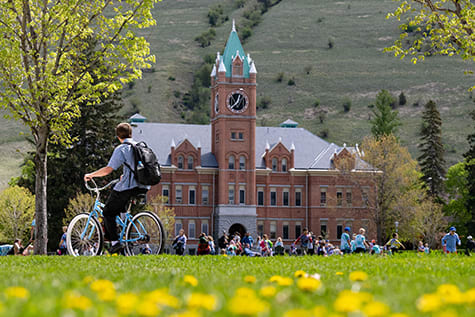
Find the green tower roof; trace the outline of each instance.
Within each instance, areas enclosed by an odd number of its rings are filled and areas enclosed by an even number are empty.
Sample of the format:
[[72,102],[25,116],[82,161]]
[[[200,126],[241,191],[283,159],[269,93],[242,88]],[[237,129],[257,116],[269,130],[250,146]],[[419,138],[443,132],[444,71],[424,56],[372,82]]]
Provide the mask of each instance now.
[[249,78],[250,62],[244,51],[238,35],[236,31],[234,21],[233,22],[233,27],[228,39],[223,55],[221,59],[223,62],[226,69],[226,77],[232,77],[232,62],[238,53],[243,63],[243,78]]

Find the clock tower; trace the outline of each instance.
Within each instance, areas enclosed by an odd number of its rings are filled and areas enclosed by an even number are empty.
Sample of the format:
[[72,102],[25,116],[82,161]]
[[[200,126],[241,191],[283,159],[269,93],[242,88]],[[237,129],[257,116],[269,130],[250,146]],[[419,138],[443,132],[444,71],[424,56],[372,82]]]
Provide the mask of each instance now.
[[233,22],[233,27],[229,37],[223,54],[217,53],[216,61],[211,74],[211,125],[212,151],[216,158],[219,168],[214,216],[215,222],[214,227],[216,235],[221,235],[223,230],[232,234],[236,231],[248,231],[255,236],[256,230],[256,183],[255,160],[256,108],[256,68],[250,54],[246,55],[240,41]]

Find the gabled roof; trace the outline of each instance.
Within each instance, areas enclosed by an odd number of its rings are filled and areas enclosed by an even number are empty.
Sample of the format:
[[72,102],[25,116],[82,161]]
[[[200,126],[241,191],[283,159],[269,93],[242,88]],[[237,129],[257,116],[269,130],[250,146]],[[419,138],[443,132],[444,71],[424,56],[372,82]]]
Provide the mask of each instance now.
[[[271,148],[280,142],[288,149],[295,149],[294,154],[294,169],[320,169],[324,170],[332,168],[332,159],[335,152],[338,153],[344,148],[327,142],[303,128],[260,127],[256,127],[256,155],[255,160],[257,169],[265,169],[263,157],[267,144]],[[176,142],[177,148],[181,142],[186,139],[196,148],[201,144],[201,167],[218,167],[217,161],[214,155],[211,151],[211,125],[174,124],[168,123],[144,123],[136,123],[133,128],[133,138],[137,141],[145,141],[154,151],[157,155],[161,165],[168,166],[172,165],[170,155],[172,142]],[[359,155],[356,155],[356,169],[362,170],[371,169],[371,166],[362,160]],[[357,153],[357,150],[353,147],[345,147],[351,153]]]
[[245,53],[237,33],[234,26],[234,20],[233,22],[233,28],[228,38],[225,49],[223,55],[219,58],[223,61],[226,72],[226,77],[231,77],[232,73],[232,63],[237,56],[238,53],[240,58],[243,62],[243,78],[249,78],[250,62],[249,64],[248,57]]

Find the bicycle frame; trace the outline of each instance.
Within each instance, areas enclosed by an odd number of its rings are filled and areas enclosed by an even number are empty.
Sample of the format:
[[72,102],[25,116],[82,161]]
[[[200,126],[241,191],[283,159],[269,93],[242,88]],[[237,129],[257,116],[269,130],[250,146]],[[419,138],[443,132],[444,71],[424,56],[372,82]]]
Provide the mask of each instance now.
[[[140,221],[137,221],[139,228],[136,223],[132,222],[133,216],[129,213],[129,209],[125,214],[125,218],[123,220],[120,216],[116,216],[116,223],[121,227],[121,231],[119,237],[119,242],[135,242],[140,240],[144,238],[147,234],[146,229]],[[95,217],[98,221],[103,215],[103,209],[105,205],[104,203],[100,202],[99,197],[100,197],[99,192],[114,183],[114,181],[107,185],[102,188],[94,188],[86,187],[91,190],[96,192],[96,197],[93,209],[89,214],[88,221],[84,230],[81,234],[81,239],[83,239],[85,235],[88,231],[89,225],[95,226],[91,222],[91,217]],[[126,235],[126,230],[130,222],[132,225],[139,234],[139,238],[129,239],[123,239]],[[94,233],[95,228],[93,227],[89,234],[88,233],[90,239]]]

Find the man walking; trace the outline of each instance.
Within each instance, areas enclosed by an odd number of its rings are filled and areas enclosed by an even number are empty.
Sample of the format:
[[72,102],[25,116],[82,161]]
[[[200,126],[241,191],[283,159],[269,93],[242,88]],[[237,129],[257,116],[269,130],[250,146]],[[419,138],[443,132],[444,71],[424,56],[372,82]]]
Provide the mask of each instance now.
[[442,245],[445,249],[446,254],[447,253],[457,253],[456,246],[457,245],[461,246],[461,242],[457,233],[456,232],[456,228],[454,227],[450,227],[449,232],[442,239]]
[[104,167],[92,173],[84,174],[84,180],[88,181],[96,177],[103,177],[108,175],[122,166],[124,166],[120,180],[114,187],[107,201],[103,210],[105,229],[105,238],[111,241],[110,253],[120,253],[124,247],[119,241],[117,229],[116,216],[122,213],[126,212],[127,205],[131,197],[142,193],[146,193],[150,187],[138,183],[135,178],[132,170],[135,166],[134,151],[131,144],[135,144],[132,138],[132,127],[127,123],[120,123],[115,129],[116,135],[121,144],[115,148],[107,166]]

